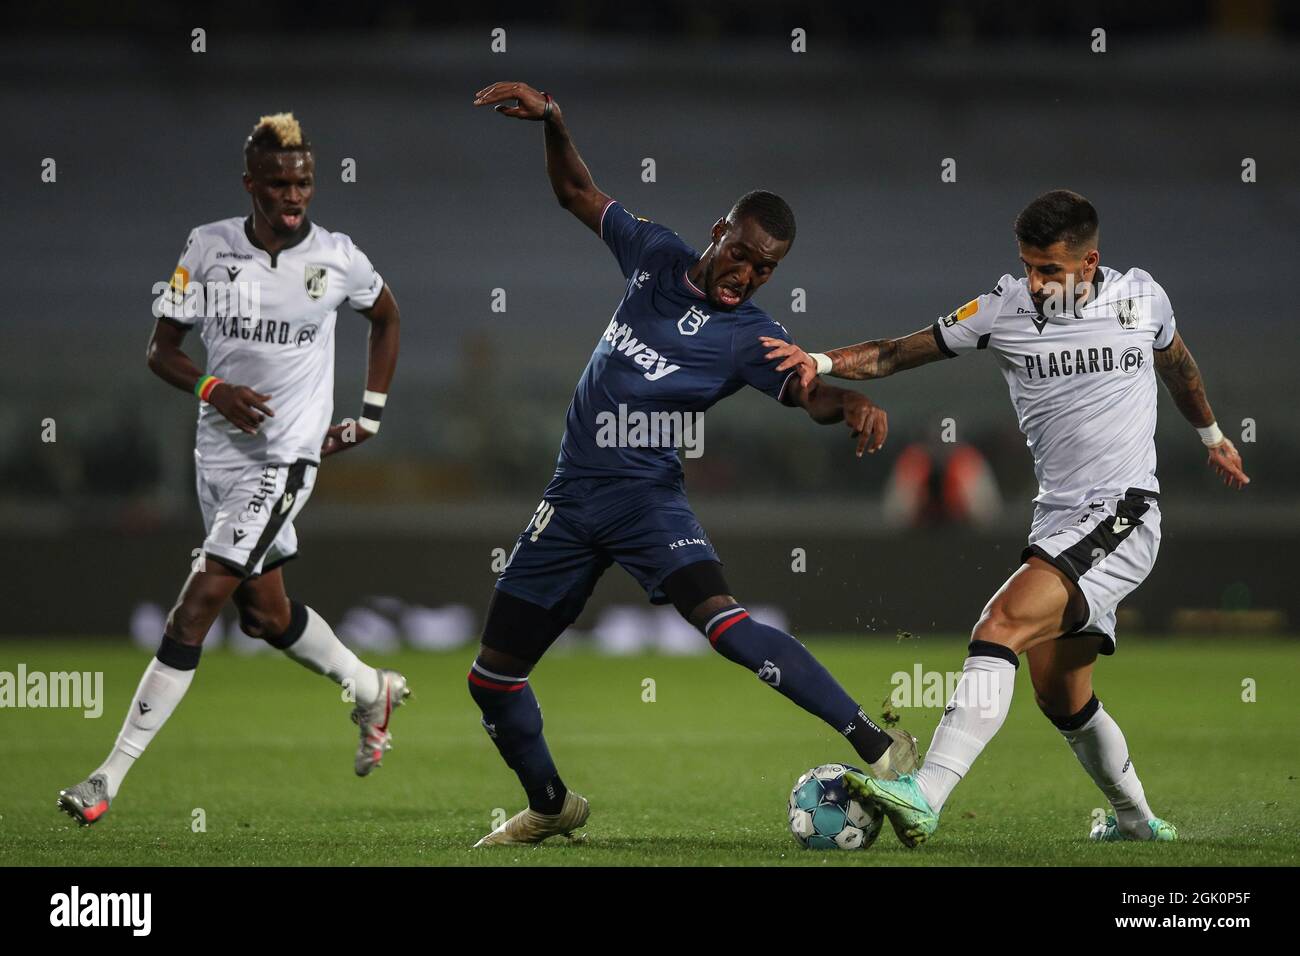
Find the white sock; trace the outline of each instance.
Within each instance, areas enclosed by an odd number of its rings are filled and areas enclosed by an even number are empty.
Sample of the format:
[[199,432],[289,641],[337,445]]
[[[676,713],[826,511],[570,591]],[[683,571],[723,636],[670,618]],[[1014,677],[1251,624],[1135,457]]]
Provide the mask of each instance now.
[[968,772],[975,759],[1004,723],[1012,701],[1016,666],[1002,658],[985,656],[971,656],[966,659],[962,675],[931,742],[922,767],[915,775],[917,785],[934,811],[939,812],[957,784]]
[[1146,801],[1143,788],[1130,759],[1127,745],[1120,727],[1099,704],[1096,712],[1081,728],[1071,731],[1061,731],[1064,737],[1086,771],[1113,807],[1120,830],[1132,836],[1149,837],[1151,833],[1145,823],[1154,816]]
[[113,750],[105,761],[95,772],[105,774],[110,799],[114,798],[126,774],[176,708],[190,686],[195,673],[195,669],[181,670],[163,663],[155,657],[145,670]]
[[356,702],[366,705],[374,702],[380,694],[381,680],[377,670],[365,664],[339,640],[328,624],[312,608],[306,607],[307,623],[303,632],[285,651],[288,656],[314,671],[328,676],[337,683],[352,686]]

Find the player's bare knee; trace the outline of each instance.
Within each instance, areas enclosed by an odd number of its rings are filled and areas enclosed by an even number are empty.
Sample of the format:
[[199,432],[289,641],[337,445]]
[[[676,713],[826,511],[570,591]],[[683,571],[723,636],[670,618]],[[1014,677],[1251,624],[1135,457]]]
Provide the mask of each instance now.
[[722,594],[707,599],[696,606],[687,616],[687,620],[698,629],[703,630],[711,618],[724,609],[737,604],[736,599],[730,595]]
[[726,582],[719,563],[715,560],[701,560],[677,569],[663,579],[660,587],[681,616],[703,632],[711,618],[721,611],[737,603]]
[[250,638],[265,640],[285,634],[289,630],[292,620],[292,611],[289,602],[285,601],[282,607],[260,605],[243,598],[236,592],[235,602],[239,617],[239,625],[242,632]]
[[250,638],[262,639],[282,633],[287,627],[287,620],[278,625],[271,617],[253,608],[239,607],[239,623],[241,631]]
[[166,635],[183,644],[190,645],[198,645],[202,643],[216,616],[216,612],[208,609],[181,602],[172,608],[167,618],[165,630]]
[[1049,638],[1057,636],[1058,631],[1040,621],[1030,620],[1010,613],[1002,603],[995,602],[987,608],[972,632],[971,642],[980,641],[1001,645],[1008,648],[1018,655],[1025,653],[1033,646]]
[[1042,688],[1034,687],[1034,693],[1035,701],[1041,712],[1050,719],[1069,713],[1069,697],[1064,688]]
[[1009,616],[999,606],[995,605],[988,609],[973,629],[971,635],[971,643],[981,642],[1005,646],[1019,655],[1028,636],[1022,623]]

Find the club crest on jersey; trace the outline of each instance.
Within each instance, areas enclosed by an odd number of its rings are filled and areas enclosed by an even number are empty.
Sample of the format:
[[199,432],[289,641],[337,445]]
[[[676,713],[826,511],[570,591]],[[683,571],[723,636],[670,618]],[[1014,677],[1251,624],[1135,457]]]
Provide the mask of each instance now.
[[693,306],[677,323],[680,334],[685,335],[695,335],[711,317],[708,313],[704,313],[698,306]]
[[325,293],[327,285],[327,273],[325,265],[313,264],[305,265],[304,280],[305,290],[311,299],[320,299]]
[[1113,304],[1119,324],[1124,330],[1133,330],[1137,328],[1140,318],[1137,300],[1132,299],[1124,299]]

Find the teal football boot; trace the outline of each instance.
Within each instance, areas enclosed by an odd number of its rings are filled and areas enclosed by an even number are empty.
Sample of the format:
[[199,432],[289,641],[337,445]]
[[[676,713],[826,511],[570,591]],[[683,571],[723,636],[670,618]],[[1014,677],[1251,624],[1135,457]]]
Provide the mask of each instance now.
[[1137,841],[1173,842],[1177,839],[1177,831],[1175,826],[1159,818],[1153,818],[1146,821],[1150,836],[1143,834],[1129,835],[1119,829],[1116,816],[1112,813],[1106,815],[1105,822],[1094,826],[1089,833],[1089,840],[1103,842]]
[[939,814],[933,810],[917,785],[914,776],[905,773],[894,780],[876,779],[858,772],[846,771],[843,780],[850,794],[859,800],[873,804],[887,815],[900,841],[909,848],[916,848],[937,830]]

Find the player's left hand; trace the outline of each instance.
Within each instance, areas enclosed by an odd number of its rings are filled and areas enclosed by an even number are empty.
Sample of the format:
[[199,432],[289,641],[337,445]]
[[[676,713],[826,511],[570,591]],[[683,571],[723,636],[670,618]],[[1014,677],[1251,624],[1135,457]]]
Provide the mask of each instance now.
[[801,385],[806,389],[817,376],[816,363],[805,351],[795,344],[781,339],[764,336],[760,336],[760,342],[771,350],[763,356],[768,359],[783,359],[774,371],[779,372],[791,369],[797,369]]
[[331,426],[328,430],[321,449],[322,458],[355,446],[372,437],[372,433],[367,431],[354,421]]
[[862,457],[864,450],[869,454],[873,454],[884,446],[888,430],[887,414],[883,409],[873,403],[865,396],[856,392],[846,391],[843,401],[844,422],[857,440],[856,457]]
[[1208,447],[1208,464],[1222,479],[1229,488],[1240,489],[1250,482],[1249,477],[1243,472],[1241,456],[1231,441],[1225,437],[1220,443]]

